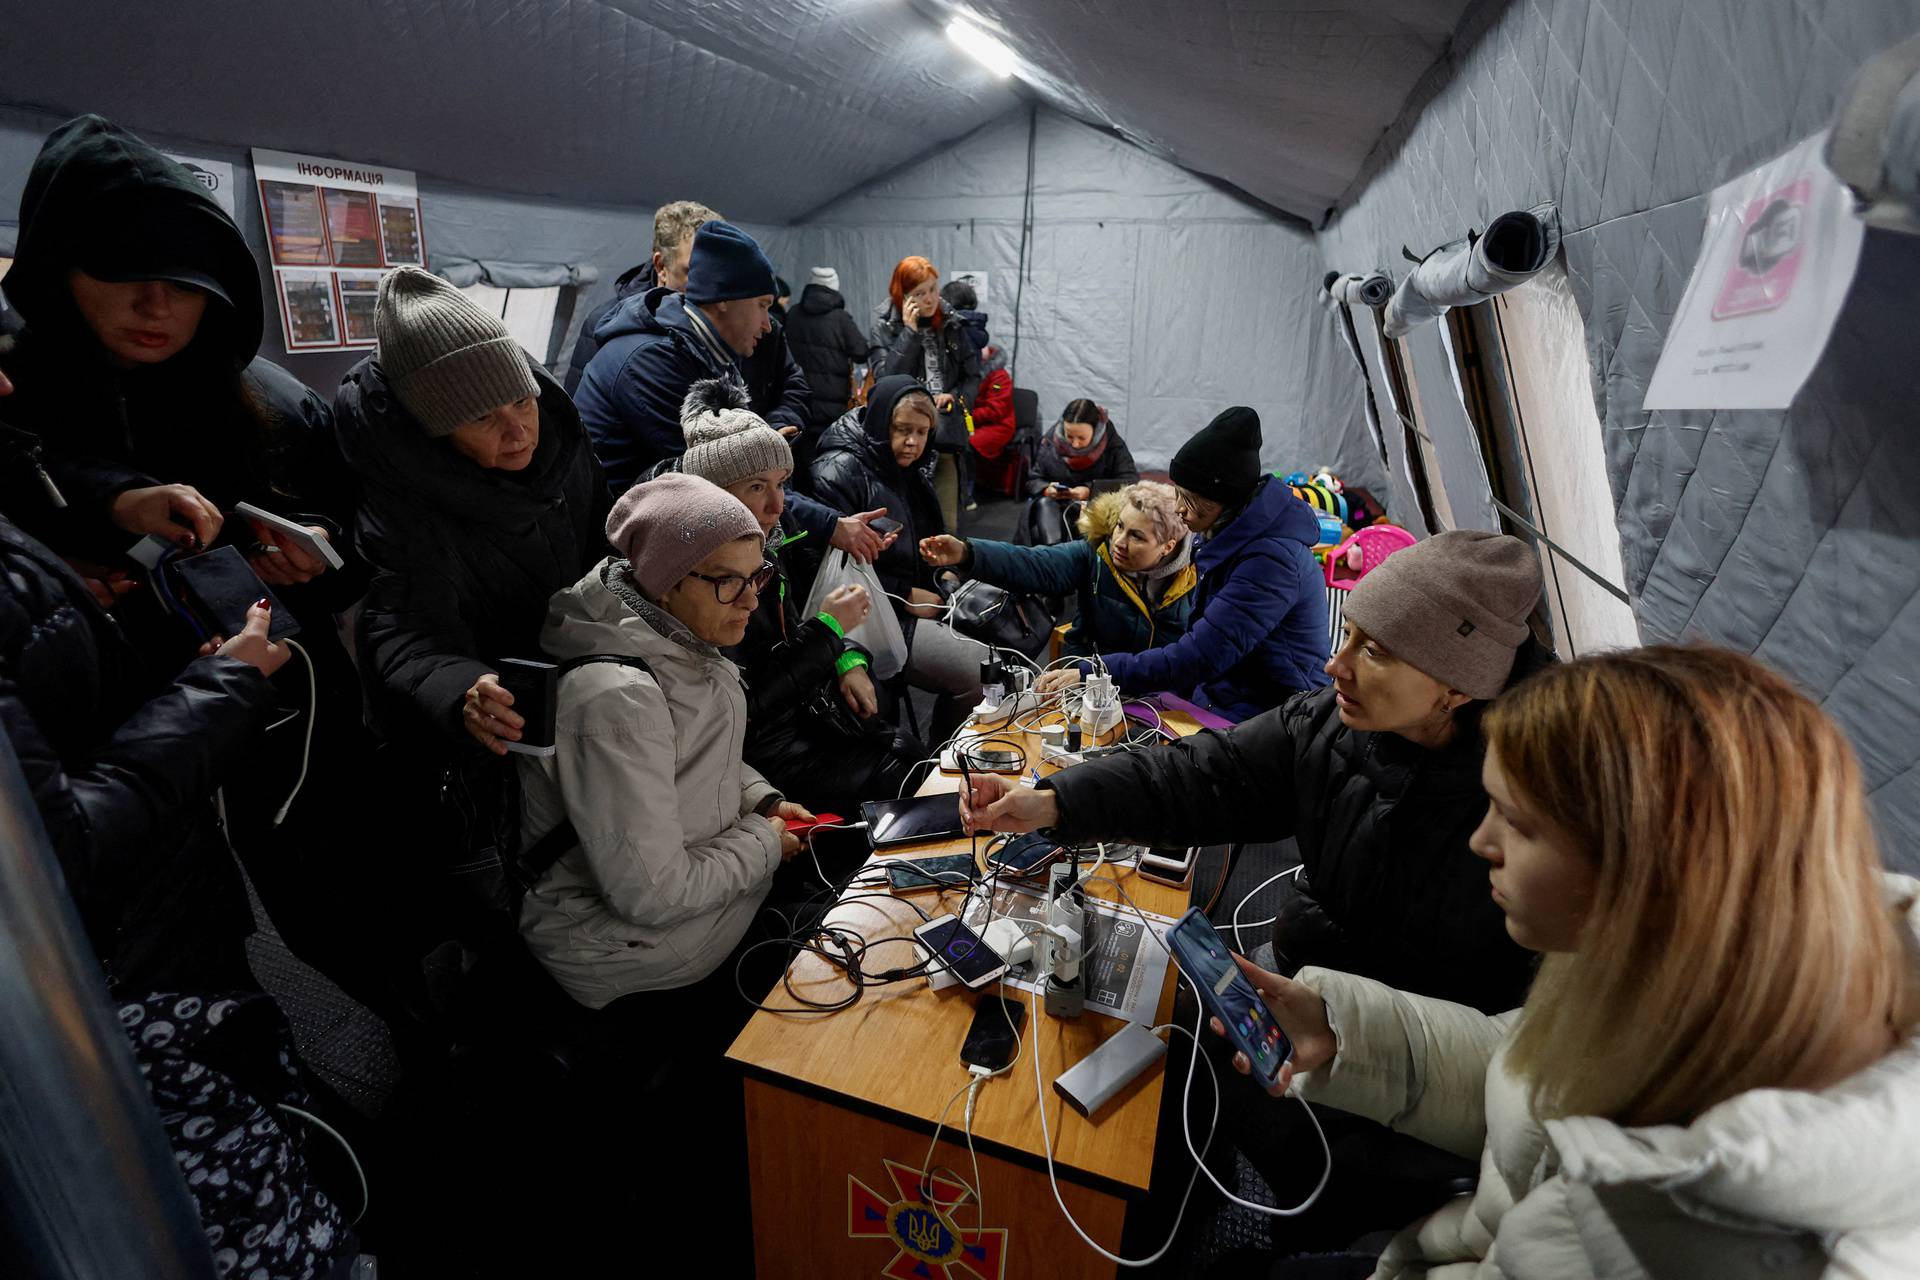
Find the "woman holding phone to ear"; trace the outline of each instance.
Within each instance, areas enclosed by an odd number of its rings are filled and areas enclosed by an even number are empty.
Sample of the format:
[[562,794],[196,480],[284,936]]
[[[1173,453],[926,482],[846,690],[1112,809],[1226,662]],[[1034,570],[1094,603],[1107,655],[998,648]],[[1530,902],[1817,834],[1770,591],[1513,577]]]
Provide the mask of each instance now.
[[[1857,760],[1838,729],[1815,704],[1752,658],[1713,648],[1654,647],[1580,660],[1533,677],[1487,711],[1484,780],[1491,804],[1472,841],[1514,941],[1546,956],[1523,1008],[1494,1016],[1329,969],[1303,969],[1294,980],[1239,962],[1295,1046],[1275,1091],[1363,1114],[1482,1163],[1478,1187],[1400,1233],[1378,1260],[1375,1276],[1562,1277],[1762,1274],[1907,1277],[1920,1250],[1920,1040],[1920,882],[1884,872]],[[1261,1275],[1295,1275],[1285,1261]]]

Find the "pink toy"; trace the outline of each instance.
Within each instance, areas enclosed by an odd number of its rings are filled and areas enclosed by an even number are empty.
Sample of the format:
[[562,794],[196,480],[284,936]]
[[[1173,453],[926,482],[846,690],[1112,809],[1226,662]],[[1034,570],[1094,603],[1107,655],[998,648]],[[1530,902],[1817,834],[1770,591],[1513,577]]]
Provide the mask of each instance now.
[[1329,555],[1326,562],[1326,580],[1329,587],[1350,591],[1359,580],[1393,553],[1414,545],[1416,538],[1403,527],[1375,523],[1358,530]]

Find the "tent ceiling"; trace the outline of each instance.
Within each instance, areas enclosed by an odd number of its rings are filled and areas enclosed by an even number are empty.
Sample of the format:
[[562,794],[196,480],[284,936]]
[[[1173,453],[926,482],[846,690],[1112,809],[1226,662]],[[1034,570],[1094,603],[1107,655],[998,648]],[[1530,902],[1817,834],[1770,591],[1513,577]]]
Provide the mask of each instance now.
[[[96,110],[153,132],[307,151],[408,168],[494,190],[596,203],[641,204],[693,194],[742,220],[787,221],[1014,108],[1018,96],[951,47],[930,19],[948,0],[337,0],[324,4],[213,0],[134,5],[121,0],[4,1],[0,30],[0,99],[60,111]],[[1443,50],[1469,0],[975,0],[974,9],[1012,34],[1041,96],[1072,114],[1116,129],[1158,153],[1316,222],[1339,198],[1420,77]]]
[[1318,225],[1354,181],[1375,144],[1400,114],[1413,88],[1444,51],[1473,0],[1191,0],[1163,5],[1120,0],[970,0],[970,8],[998,25],[1029,64],[1041,93],[1067,112],[1116,129],[1144,147],[1195,171],[1226,180],[1257,198]]

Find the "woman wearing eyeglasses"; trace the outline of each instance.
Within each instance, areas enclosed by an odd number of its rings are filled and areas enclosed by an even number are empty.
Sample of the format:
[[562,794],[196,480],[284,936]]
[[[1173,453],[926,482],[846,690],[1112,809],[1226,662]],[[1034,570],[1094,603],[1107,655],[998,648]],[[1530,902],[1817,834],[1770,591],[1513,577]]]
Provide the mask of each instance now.
[[741,642],[762,592],[774,584],[758,520],[738,499],[698,477],[673,472],[635,486],[617,501],[605,527],[616,552],[551,600],[541,640],[551,661],[594,658],[567,671],[560,680],[554,755],[520,757],[524,844],[530,846],[567,820],[577,841],[526,895],[518,923],[530,950],[575,1002],[600,1010],[630,995],[688,988],[710,977],[731,996],[705,1018],[744,1016],[727,958],[742,941],[781,864],[802,847],[785,820],[810,817],[743,761],[748,701],[737,669],[721,650]]
[[745,392],[720,378],[695,382],[682,408],[686,452],[662,464],[659,473],[674,469],[716,483],[748,507],[766,538],[767,573],[777,574],[760,593],[743,640],[725,651],[739,666],[747,688],[748,724],[744,758],[779,788],[817,809],[850,815],[863,801],[898,797],[914,764],[928,754],[923,747],[880,715],[868,652],[845,638],[878,605],[863,587],[847,583],[826,594],[816,615],[804,617],[799,609],[806,589],[791,582],[785,550],[790,542],[805,551],[804,533],[788,536],[784,520],[786,485],[795,465],[788,441],[749,408]]

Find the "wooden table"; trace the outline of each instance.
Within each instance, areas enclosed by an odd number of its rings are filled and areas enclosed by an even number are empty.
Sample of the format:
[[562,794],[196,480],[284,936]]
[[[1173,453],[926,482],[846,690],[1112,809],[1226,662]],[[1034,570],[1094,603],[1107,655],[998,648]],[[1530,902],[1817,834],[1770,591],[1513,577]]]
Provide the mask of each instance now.
[[[1121,1028],[1117,1019],[1090,1011],[1073,1020],[1028,1014],[1020,1058],[1010,1072],[982,1086],[973,1123],[984,1205],[945,1210],[963,1195],[956,1183],[935,1175],[930,1193],[946,1222],[913,1203],[932,1132],[943,1106],[970,1078],[958,1055],[980,996],[957,985],[937,993],[918,978],[867,990],[857,1004],[829,1016],[760,1012],[749,1022],[727,1055],[744,1069],[757,1272],[760,1279],[883,1276],[960,1280],[1113,1276],[1116,1269],[1084,1244],[1060,1216],[1047,1175],[1030,1055],[1038,1051],[1061,1195],[1091,1238],[1117,1253],[1128,1200],[1144,1197],[1153,1159],[1165,1070],[1150,1069],[1090,1122],[1063,1104],[1051,1081]],[[902,900],[837,904],[835,912],[869,939],[891,938],[868,952],[867,971],[915,965],[921,954],[908,935],[922,917]],[[789,970],[795,987],[815,1001],[843,998],[853,987],[836,967],[804,953]],[[1117,877],[1140,909],[1176,917],[1187,907],[1188,890],[1158,884],[1122,867]],[[964,1101],[954,1104],[931,1165],[973,1178],[961,1124]],[[965,894],[951,891],[911,899],[930,915],[959,910]],[[971,841],[960,840],[887,851],[894,857],[968,851]],[[1171,1009],[1174,975],[1170,964],[1155,1020],[1164,1021]],[[1087,885],[1092,897],[1119,900],[1105,872]],[[958,779],[934,774],[921,793],[957,790]],[[888,1227],[923,1246],[920,1258],[902,1249]],[[1198,728],[1188,718],[1173,715],[1167,726],[1182,735]],[[788,1003],[777,986],[767,1003]],[[1030,759],[1039,758],[1038,740],[1030,739]]]

